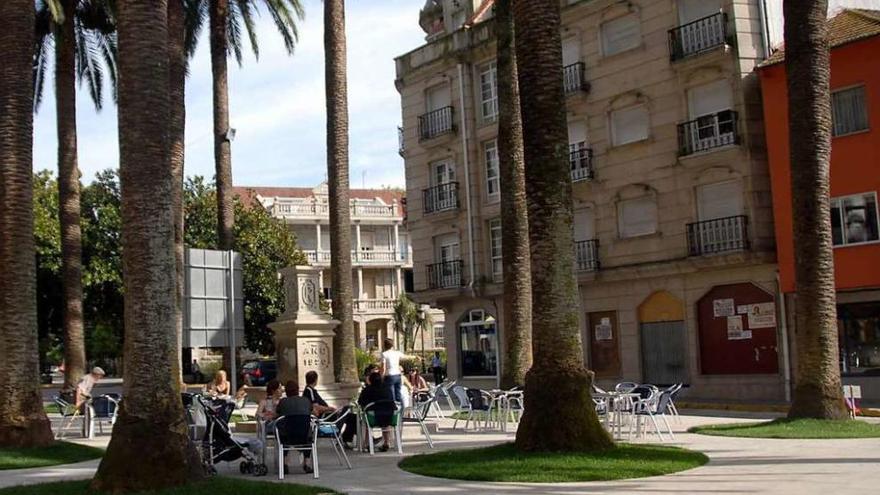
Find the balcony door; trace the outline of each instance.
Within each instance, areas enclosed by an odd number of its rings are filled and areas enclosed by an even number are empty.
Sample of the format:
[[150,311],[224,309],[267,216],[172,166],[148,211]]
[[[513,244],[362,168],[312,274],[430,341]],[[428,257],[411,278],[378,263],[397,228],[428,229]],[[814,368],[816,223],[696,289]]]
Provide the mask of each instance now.
[[451,94],[447,85],[439,85],[428,89],[426,92],[426,112],[430,112],[451,106]]
[[698,208],[698,216],[700,221],[711,220],[742,215],[744,210],[742,186],[740,180],[734,180],[700,186],[697,190]]
[[461,277],[459,261],[460,259],[460,240],[456,234],[449,234],[438,237],[436,241],[436,260],[440,265],[438,269],[434,272],[438,280],[435,281],[437,286],[442,287],[454,287],[459,285]]
[[690,247],[692,251],[697,247],[699,253],[711,253],[742,249],[747,245],[745,220],[742,216],[744,211],[742,186],[740,180],[735,180],[700,186],[697,190],[698,216],[700,221],[694,226],[690,234],[692,243],[699,243]]
[[678,9],[680,25],[684,25],[697,20],[719,13],[721,10],[721,0],[678,0]]
[[443,161],[432,164],[432,179],[431,186],[438,186],[454,182],[456,177],[455,168],[451,162]]
[[735,126],[731,113],[733,106],[732,88],[729,80],[724,79],[691,88],[687,93],[689,117],[690,123],[687,127],[690,146],[693,151],[702,151],[735,142]]
[[574,210],[573,222],[576,262],[576,266],[578,270],[595,270],[598,265],[597,254],[593,244],[590,241],[596,238],[595,229],[595,221],[594,212],[592,208]]

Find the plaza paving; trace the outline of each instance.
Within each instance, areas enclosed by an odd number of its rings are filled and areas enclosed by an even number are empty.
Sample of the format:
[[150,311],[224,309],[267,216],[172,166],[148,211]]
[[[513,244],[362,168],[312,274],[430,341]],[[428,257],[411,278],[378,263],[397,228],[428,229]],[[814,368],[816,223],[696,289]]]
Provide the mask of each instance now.
[[[553,484],[467,482],[423,477],[402,471],[396,465],[400,458],[395,452],[374,455],[351,454],[353,469],[349,471],[339,466],[329,446],[320,450],[321,477],[318,481],[294,468],[294,474],[286,476],[284,482],[317,484],[350,494],[431,494],[480,492],[504,494],[536,493],[551,494],[594,494],[614,492],[627,494],[688,493],[772,493],[776,494],[875,493],[880,483],[880,441],[876,439],[832,440],[786,440],[713,437],[686,433],[687,428],[695,425],[749,421],[742,418],[731,418],[727,412],[727,417],[686,415],[672,425],[676,435],[675,441],[666,443],[701,451],[710,456],[710,462],[699,468],[671,475],[627,481]],[[0,487],[65,479],[81,479],[90,477],[97,465],[97,460],[67,466],[0,472]],[[488,432],[464,432],[451,430],[451,421],[443,419],[439,433],[434,434],[435,450],[486,445],[513,440],[514,433]],[[429,451],[417,427],[407,426],[404,438],[404,455]],[[220,475],[241,477],[235,465],[220,465]],[[106,444],[108,437],[103,435],[90,444]],[[277,476],[270,476],[258,479],[277,481]]]

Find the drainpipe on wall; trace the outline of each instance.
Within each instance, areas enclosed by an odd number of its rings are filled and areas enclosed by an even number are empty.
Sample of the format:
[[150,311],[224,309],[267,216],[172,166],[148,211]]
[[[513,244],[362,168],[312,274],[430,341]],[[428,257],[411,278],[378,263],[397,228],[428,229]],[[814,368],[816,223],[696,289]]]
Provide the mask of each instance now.
[[464,71],[463,64],[459,63],[457,66],[458,71],[459,87],[462,143],[463,161],[465,176],[464,180],[465,192],[465,205],[467,218],[469,261],[469,280],[467,287],[473,291],[475,276],[474,245],[473,236],[474,232],[473,227],[472,210],[471,206],[469,157],[468,148],[468,133],[465,102],[464,85]]
[[783,362],[784,390],[786,402],[791,403],[791,369],[789,343],[789,339],[787,323],[787,316],[785,295],[781,289],[779,272],[777,271],[776,275],[777,297],[779,301],[779,307],[781,327],[781,331]]
[[769,22],[768,20],[766,0],[758,0],[759,11],[759,15],[761,26],[761,35],[763,47],[763,58],[766,59],[770,57],[771,53],[769,26]]

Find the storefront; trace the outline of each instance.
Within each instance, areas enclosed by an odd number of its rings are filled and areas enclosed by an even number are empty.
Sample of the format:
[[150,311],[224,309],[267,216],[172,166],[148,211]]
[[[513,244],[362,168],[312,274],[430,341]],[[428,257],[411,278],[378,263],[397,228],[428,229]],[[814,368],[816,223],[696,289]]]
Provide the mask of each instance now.
[[860,385],[864,404],[880,405],[880,300],[838,304],[838,323],[841,371],[844,384]]

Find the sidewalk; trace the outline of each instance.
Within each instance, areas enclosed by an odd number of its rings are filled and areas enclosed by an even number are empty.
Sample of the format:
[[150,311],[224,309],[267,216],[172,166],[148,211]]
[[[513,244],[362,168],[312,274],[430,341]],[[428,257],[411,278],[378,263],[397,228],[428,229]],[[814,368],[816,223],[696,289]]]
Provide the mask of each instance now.
[[[711,458],[707,465],[688,471],[666,476],[627,481],[575,483],[568,484],[484,483],[428,478],[408,473],[396,468],[401,456],[391,452],[371,456],[359,453],[350,453],[353,471],[339,466],[330,448],[323,444],[319,454],[321,462],[321,478],[316,480],[295,470],[283,482],[321,485],[347,494],[394,494],[427,493],[433,494],[484,492],[503,494],[535,493],[560,495],[617,492],[626,494],[739,493],[808,494],[843,493],[873,493],[880,484],[880,443],[877,439],[853,440],[785,440],[729,438],[687,434],[686,429],[694,425],[739,422],[750,420],[719,416],[688,416],[672,424],[677,437],[672,444],[704,452]],[[99,461],[90,461],[72,465],[3,472],[0,476],[0,487],[90,477]],[[440,432],[433,435],[435,450],[481,446],[514,440],[514,433],[488,432],[462,432],[460,421],[458,431],[451,431],[452,420],[442,420]],[[406,426],[404,438],[404,455],[431,451],[416,427]],[[242,477],[234,463],[218,465],[220,475]],[[93,444],[107,444],[108,436],[97,437]],[[247,478],[278,482],[276,474],[261,478]]]

